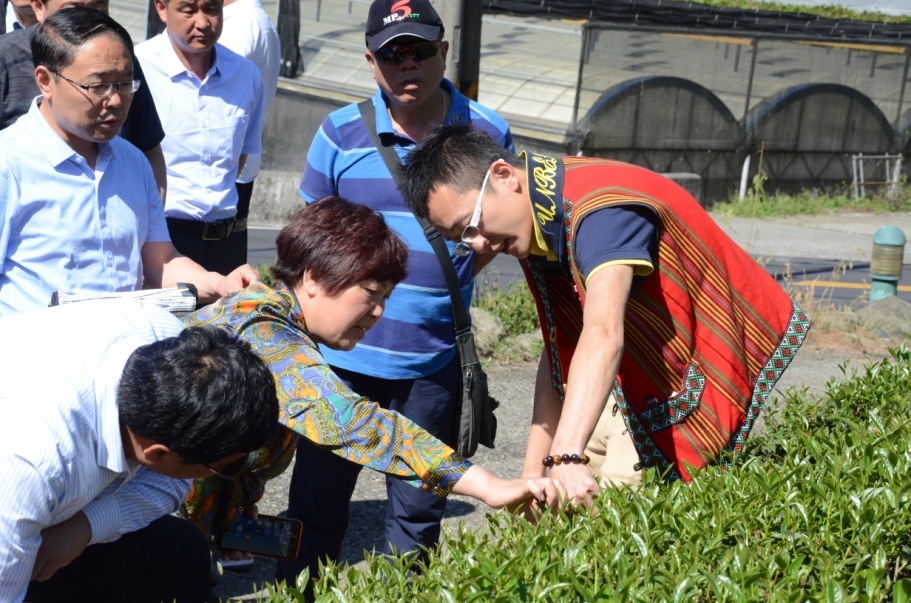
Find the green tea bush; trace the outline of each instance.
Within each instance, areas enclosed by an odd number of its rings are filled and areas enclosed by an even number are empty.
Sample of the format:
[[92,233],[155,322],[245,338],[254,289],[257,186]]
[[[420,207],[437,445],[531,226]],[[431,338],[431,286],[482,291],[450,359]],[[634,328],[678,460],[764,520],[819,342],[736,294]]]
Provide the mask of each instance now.
[[491,313],[499,318],[506,330],[507,336],[515,336],[534,331],[539,328],[539,323],[534,300],[526,284],[524,281],[512,283],[504,290],[494,287],[485,287],[482,293],[477,296],[474,301],[476,306]]
[[[502,512],[490,514],[488,531],[475,532],[462,529],[446,536],[440,552],[434,552],[422,573],[409,573],[410,561],[369,557],[364,570],[330,565],[314,584],[320,602],[403,601],[432,602],[619,601],[845,601],[906,603],[911,600],[911,395],[911,353],[904,347],[892,350],[892,358],[852,371],[829,383],[826,397],[814,398],[792,388],[781,410],[768,413],[767,436],[754,439],[728,470],[716,467],[699,472],[690,484],[664,483],[654,471],[646,471],[643,487],[636,490],[604,488],[593,509],[546,514],[536,526]],[[297,589],[280,587],[264,599],[271,602],[302,600]]]

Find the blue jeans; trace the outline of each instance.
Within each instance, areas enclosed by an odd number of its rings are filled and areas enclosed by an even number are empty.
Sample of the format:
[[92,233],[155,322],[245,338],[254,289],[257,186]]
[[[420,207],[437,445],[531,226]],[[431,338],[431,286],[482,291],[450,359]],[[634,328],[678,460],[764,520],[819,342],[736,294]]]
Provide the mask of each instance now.
[[[338,560],[349,519],[349,503],[362,466],[349,462],[317,446],[304,438],[300,438],[290,486],[288,516],[300,519],[304,525],[299,555],[296,560],[278,562],[276,578],[292,584],[303,569],[309,567],[311,577],[317,577],[319,559]],[[460,400],[460,368],[458,356],[436,373],[420,379],[396,380],[381,379],[341,369],[332,369],[353,391],[407,417],[449,445],[453,443],[455,411]],[[386,480],[388,500],[385,519],[386,553],[415,551],[420,546],[432,547],[439,541],[440,525],[447,501],[390,476]]]

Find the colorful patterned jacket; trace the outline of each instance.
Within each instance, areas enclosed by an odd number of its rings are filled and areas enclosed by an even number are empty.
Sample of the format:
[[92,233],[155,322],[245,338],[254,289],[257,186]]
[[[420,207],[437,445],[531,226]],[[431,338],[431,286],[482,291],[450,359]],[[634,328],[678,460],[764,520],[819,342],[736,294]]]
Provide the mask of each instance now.
[[298,434],[354,463],[400,478],[444,498],[472,464],[410,420],[352,392],[329,368],[307,331],[300,307],[292,291],[281,282],[273,289],[262,283],[257,283],[183,318],[187,326],[216,327],[238,335],[265,361],[274,376],[279,404],[278,422],[288,429],[280,429],[273,441],[251,455],[247,469],[229,484],[217,476],[195,480],[190,495],[181,508],[181,515],[196,523],[207,534],[219,534],[227,528],[238,511],[255,503],[262,497],[266,481],[280,474],[292,460]]
[[670,479],[690,479],[689,467],[700,468],[716,460],[723,451],[739,452],[771,390],[803,341],[811,322],[773,278],[724,233],[689,194],[673,182],[648,170],[619,162],[578,157],[557,159],[531,154],[528,163],[533,210],[547,242],[559,258],[554,262],[532,254],[522,265],[537,304],[556,391],[562,401],[570,362],[581,332],[586,287],[573,254],[573,241],[580,225],[589,213],[610,205],[633,204],[650,208],[658,221],[658,255],[655,268],[629,296],[624,325],[624,349],[613,391],[644,465],[658,467]]

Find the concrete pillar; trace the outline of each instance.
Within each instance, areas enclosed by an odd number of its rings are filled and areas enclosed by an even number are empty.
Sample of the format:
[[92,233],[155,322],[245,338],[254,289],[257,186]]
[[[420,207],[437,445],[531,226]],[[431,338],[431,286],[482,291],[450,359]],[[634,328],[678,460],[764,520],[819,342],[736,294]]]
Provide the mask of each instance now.
[[450,44],[445,75],[463,94],[474,100],[478,97],[479,66],[480,60],[482,4],[481,0],[430,0],[442,19],[446,31],[445,38]]

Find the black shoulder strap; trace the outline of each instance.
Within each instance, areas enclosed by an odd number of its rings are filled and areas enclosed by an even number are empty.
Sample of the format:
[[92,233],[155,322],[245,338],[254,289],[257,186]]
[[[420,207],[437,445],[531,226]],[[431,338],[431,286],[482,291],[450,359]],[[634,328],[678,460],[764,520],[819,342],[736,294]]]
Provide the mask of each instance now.
[[[426,218],[415,215],[423,230],[425,236],[436,254],[446,280],[451,301],[456,333],[460,334],[470,329],[470,321],[459,286],[458,278],[453,265],[449,251],[441,235]],[[376,131],[375,107],[369,98],[357,105],[366,127],[386,165],[400,190],[404,189],[403,175],[400,169],[402,164],[400,159],[393,147],[383,145]]]

